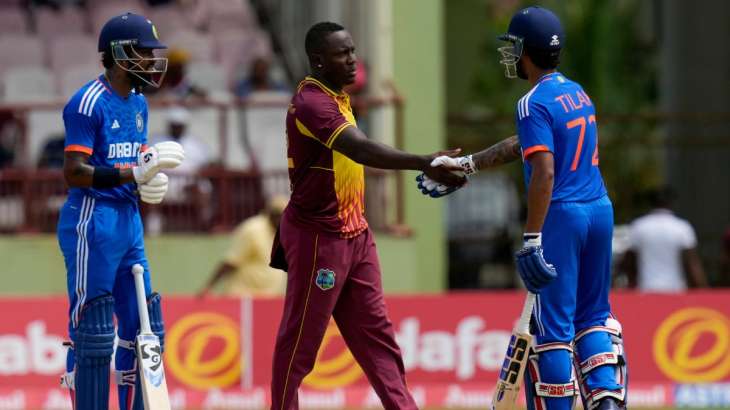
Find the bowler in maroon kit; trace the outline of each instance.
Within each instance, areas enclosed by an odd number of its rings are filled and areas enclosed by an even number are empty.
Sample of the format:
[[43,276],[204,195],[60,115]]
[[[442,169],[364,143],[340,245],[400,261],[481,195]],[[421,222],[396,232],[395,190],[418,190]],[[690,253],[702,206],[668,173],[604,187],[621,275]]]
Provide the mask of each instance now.
[[421,170],[434,179],[449,185],[463,185],[464,179],[453,174],[445,167],[430,167],[431,160],[440,154],[455,155],[458,150],[427,155],[415,155],[403,152],[369,139],[358,128],[344,86],[354,82],[356,70],[355,48],[350,34],[339,24],[326,22],[313,25],[306,34],[305,45],[312,73],[300,83],[289,107],[286,120],[289,175],[293,195],[283,215],[272,252],[272,266],[287,269],[288,277],[284,310],[276,340],[271,390],[273,410],[298,409],[298,389],[303,379],[312,369],[329,321],[333,317],[346,343],[386,409],[417,409],[416,405],[406,386],[404,366],[384,302],[379,262],[372,233],[364,216],[364,165],[384,169]]

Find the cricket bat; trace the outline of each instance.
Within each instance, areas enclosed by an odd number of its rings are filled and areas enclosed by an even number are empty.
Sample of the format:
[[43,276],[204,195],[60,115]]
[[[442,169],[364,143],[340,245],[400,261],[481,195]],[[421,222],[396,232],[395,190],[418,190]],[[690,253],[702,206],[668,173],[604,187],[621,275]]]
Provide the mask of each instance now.
[[532,336],[529,332],[529,324],[532,311],[535,301],[535,294],[528,292],[521,315],[513,331],[493,397],[492,402],[491,410],[513,410],[517,408],[516,401],[520,388],[527,363],[530,344],[532,340]]
[[171,410],[162,357],[162,353],[159,339],[151,330],[148,313],[143,278],[144,269],[140,264],[136,264],[131,268],[134,277],[138,308],[140,319],[140,333],[136,338],[136,344],[137,362],[141,379],[141,387],[145,410]]

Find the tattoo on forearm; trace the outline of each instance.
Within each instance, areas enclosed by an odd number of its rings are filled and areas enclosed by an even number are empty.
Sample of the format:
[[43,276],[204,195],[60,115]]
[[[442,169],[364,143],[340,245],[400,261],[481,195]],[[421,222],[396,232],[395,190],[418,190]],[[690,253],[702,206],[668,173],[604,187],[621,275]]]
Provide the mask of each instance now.
[[514,135],[495,144],[488,148],[473,155],[472,158],[477,168],[479,170],[500,165],[519,159],[521,155],[521,151],[518,136]]

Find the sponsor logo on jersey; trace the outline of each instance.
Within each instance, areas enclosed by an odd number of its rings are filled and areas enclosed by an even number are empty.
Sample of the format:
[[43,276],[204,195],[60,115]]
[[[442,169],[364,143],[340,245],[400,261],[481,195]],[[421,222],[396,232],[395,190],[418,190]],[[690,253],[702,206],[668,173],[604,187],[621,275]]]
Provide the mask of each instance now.
[[111,129],[116,129],[120,128],[119,122],[115,119],[112,124]]
[[142,144],[138,142],[123,142],[117,143],[109,144],[108,148],[108,152],[107,159],[124,158],[135,158],[139,155]]

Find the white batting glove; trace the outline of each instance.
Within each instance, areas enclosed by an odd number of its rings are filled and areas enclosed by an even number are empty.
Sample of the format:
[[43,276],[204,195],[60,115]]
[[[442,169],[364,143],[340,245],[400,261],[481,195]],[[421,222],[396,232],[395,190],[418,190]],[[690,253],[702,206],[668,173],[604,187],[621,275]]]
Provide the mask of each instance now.
[[150,180],[162,169],[170,169],[179,166],[185,158],[184,150],[179,143],[172,141],[159,142],[138,155],[138,165],[132,168],[133,173],[135,180],[138,184],[144,184]]
[[159,204],[163,199],[168,189],[168,177],[163,173],[159,172],[146,183],[139,185],[138,190],[142,201],[149,204]]
[[451,169],[456,168],[461,168],[465,175],[469,176],[476,173],[477,169],[472,158],[472,154],[467,156],[457,157],[439,156],[432,160],[431,165],[433,167],[443,166]]

